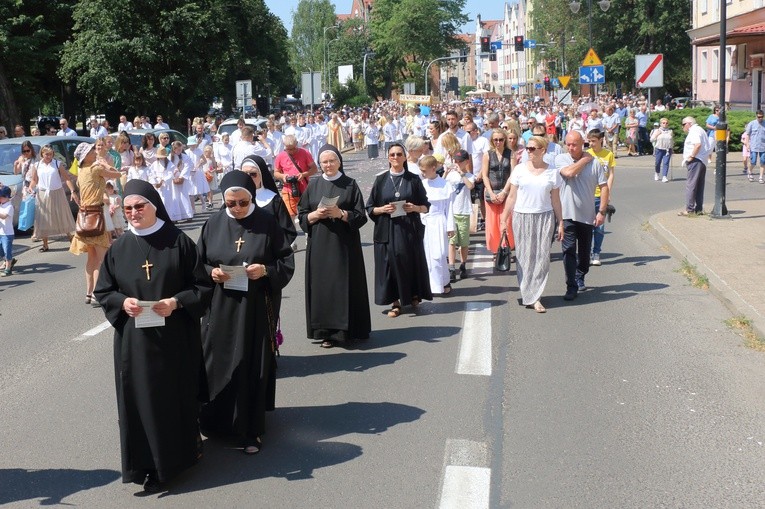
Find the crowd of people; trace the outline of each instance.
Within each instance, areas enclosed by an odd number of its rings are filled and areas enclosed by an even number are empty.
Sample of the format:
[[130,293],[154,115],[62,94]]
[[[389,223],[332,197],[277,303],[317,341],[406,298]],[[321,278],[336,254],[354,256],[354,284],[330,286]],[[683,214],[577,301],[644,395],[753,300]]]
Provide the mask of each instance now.
[[[276,359],[281,339],[280,324],[281,294],[294,275],[297,227],[306,235],[304,292],[306,337],[325,349],[368,339],[372,330],[365,263],[359,230],[371,219],[373,226],[373,299],[391,319],[437,295],[447,297],[458,280],[466,279],[471,230],[483,232],[487,249],[496,257],[503,237],[514,251],[521,304],[541,314],[547,311],[541,301],[550,272],[550,253],[555,241],[561,242],[567,302],[585,290],[589,267],[600,265],[604,223],[614,185],[619,129],[626,128],[618,103],[582,104],[573,115],[562,106],[495,104],[424,108],[384,102],[356,111],[335,111],[326,116],[309,114],[269,118],[261,130],[241,121],[235,132],[218,137],[216,119],[195,119],[187,143],[172,142],[166,133],[144,135],[139,146],[132,146],[126,133],[97,136],[96,143],[81,143],[75,152],[76,188],[65,169],[54,163],[50,147],[43,147],[39,162],[33,151],[22,151],[16,166],[41,209],[34,226],[46,252],[50,235],[70,235],[70,252],[87,255],[85,303],[102,308],[113,328],[123,481],[142,484],[147,492],[159,492],[171,478],[203,457],[203,435],[233,437],[246,455],[260,452],[266,430],[265,413],[275,407]],[[688,132],[684,153],[689,175],[686,214],[702,212],[704,170],[708,155],[707,133],[688,116],[682,124]],[[645,153],[647,142],[655,147],[655,180],[665,179],[674,136],[664,119],[643,137],[640,119],[648,105],[635,105],[623,114],[638,119],[633,141],[628,133],[627,152]],[[376,177],[367,198],[344,168],[342,152],[366,150],[370,160],[380,156],[380,144],[389,164]],[[762,111],[748,130],[753,162],[764,163]],[[201,202],[204,224],[196,244],[177,225],[197,215],[196,202]],[[9,194],[0,188],[0,221],[7,236]],[[76,224],[67,213],[65,185],[80,209]],[[4,240],[5,270],[9,273],[15,262]],[[111,223],[111,228],[86,222],[90,214]]]

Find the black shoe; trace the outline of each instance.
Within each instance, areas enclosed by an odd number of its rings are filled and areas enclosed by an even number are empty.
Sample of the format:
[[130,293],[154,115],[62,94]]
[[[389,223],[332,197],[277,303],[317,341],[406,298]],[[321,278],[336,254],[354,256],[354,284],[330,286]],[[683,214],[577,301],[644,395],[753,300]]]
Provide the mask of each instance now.
[[143,485],[144,491],[148,493],[158,493],[163,491],[162,485],[159,480],[156,473],[149,473],[146,478]]
[[449,269],[450,277],[450,283],[456,283],[457,281],[457,273],[455,269]]
[[570,288],[572,289],[568,289],[563,298],[567,301],[572,301],[577,298],[577,296],[578,292],[576,288]]
[[459,268],[460,279],[466,279],[468,276],[466,268],[465,263],[462,263]]

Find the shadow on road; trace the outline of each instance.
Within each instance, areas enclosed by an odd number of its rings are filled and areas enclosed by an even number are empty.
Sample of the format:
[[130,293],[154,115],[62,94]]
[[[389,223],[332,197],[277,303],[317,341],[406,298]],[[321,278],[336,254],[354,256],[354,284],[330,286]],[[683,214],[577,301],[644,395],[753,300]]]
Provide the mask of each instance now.
[[635,266],[644,266],[652,262],[669,259],[672,257],[668,255],[648,256],[627,257],[619,258],[623,254],[617,253],[601,253],[601,260],[605,265],[626,264],[632,264]]
[[[393,364],[407,356],[403,353],[395,352],[376,353],[372,352],[348,352],[325,355],[318,355],[319,348],[317,345],[317,355],[304,357],[296,356],[280,356],[277,361],[278,365],[277,375],[279,379],[294,377],[305,377],[329,373],[344,372],[363,372],[369,369]],[[361,347],[356,349],[363,349],[363,343]]]
[[267,416],[268,433],[264,437],[263,451],[254,456],[246,456],[235,444],[219,439],[210,439],[205,442],[205,455],[200,464],[174,481],[162,497],[211,489],[271,477],[278,477],[292,481],[312,478],[315,470],[349,461],[362,455],[363,451],[360,446],[331,439],[351,434],[381,434],[396,425],[416,421],[425,413],[422,409],[406,405],[387,402],[371,403],[350,402],[342,404],[325,406],[279,408]]
[[[447,326],[410,326],[412,327],[394,328],[372,332],[369,339],[363,342],[357,343],[354,349],[358,351],[364,351],[388,347],[415,341],[421,341],[427,343],[436,343],[459,332],[460,328]],[[410,318],[405,316],[407,312],[405,307],[405,312],[399,317],[394,320],[403,320],[410,324]],[[424,308],[429,304],[423,303],[420,307],[418,314],[424,314]]]
[[2,483],[2,489],[0,493],[0,505],[19,501],[41,499],[39,504],[48,506],[61,505],[67,505],[61,500],[75,493],[106,485],[120,478],[120,473],[116,471],[103,469],[93,470],[78,470],[62,468],[63,469],[0,469],[0,479]]

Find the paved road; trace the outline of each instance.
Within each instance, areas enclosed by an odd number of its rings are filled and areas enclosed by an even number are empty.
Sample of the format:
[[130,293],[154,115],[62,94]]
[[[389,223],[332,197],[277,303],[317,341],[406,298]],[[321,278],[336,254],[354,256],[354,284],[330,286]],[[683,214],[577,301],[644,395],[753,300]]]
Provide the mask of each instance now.
[[[646,226],[650,215],[681,204],[684,182],[653,183],[646,158],[620,160],[615,203],[618,210],[604,244],[603,267],[593,269],[587,279],[589,289],[572,304],[563,302],[563,270],[556,250],[544,302],[549,312],[540,316],[518,304],[515,274],[493,274],[479,235],[474,237],[472,278],[456,283],[454,295],[423,304],[421,311],[390,320],[373,304],[373,338],[352,350],[324,350],[304,339],[302,252],[297,255],[298,272],[285,293],[282,318],[286,340],[280,360],[276,411],[269,415],[263,453],[249,458],[226,443],[208,441],[203,461],[176,481],[169,493],[138,502],[139,487],[119,483],[119,452],[114,393],[110,330],[102,328],[103,314],[82,304],[82,258],[69,255],[60,242],[48,253],[29,251],[20,258],[20,273],[0,281],[0,428],[0,503],[13,507],[59,506],[98,507],[135,507],[139,502],[158,507],[415,508],[423,507],[759,507],[765,498],[760,476],[765,466],[763,356],[742,348],[740,338],[725,328],[726,309],[707,292],[692,288],[676,270],[678,266]],[[346,170],[358,180],[365,194],[384,163],[346,154]],[[743,198],[754,190],[732,177],[727,199]],[[371,291],[371,226],[362,232]],[[195,237],[200,223],[187,227]]]

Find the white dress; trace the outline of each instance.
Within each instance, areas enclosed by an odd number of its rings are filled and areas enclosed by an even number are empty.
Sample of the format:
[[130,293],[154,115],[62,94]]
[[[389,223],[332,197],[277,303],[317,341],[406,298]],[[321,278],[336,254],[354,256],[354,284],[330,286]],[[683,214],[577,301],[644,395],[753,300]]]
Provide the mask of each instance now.
[[150,167],[147,172],[147,181],[156,188],[163,202],[167,208],[170,201],[170,187],[172,184],[172,171],[174,167],[169,161],[166,167],[160,160],[156,160]]
[[127,175],[127,181],[135,179],[146,181],[148,181],[148,174],[149,168],[145,166],[139,166],[141,167],[134,166],[130,166]]
[[211,190],[205,176],[202,166],[197,166],[199,160],[202,155],[202,152],[187,150],[185,154],[188,158],[191,166],[190,177],[190,186],[191,190],[189,194],[193,196],[198,195],[205,195]]
[[[192,190],[191,176],[192,164],[189,158],[186,154],[181,154],[180,159],[177,163],[170,162],[167,167],[172,171],[171,178],[166,183],[169,188],[169,199],[165,204],[169,216],[172,221],[179,221],[192,219],[194,215],[194,208],[191,202],[190,197]],[[184,179],[180,184],[173,181],[180,178]]]
[[111,214],[111,218],[113,225],[115,229],[120,229],[124,230],[126,227],[126,220],[123,211],[122,204],[122,200],[120,196],[116,193],[109,195],[110,206],[114,208],[114,212]]
[[452,204],[453,200],[453,187],[442,178],[437,176],[433,179],[423,179],[422,182],[425,188],[430,206],[428,213],[421,214],[421,219],[425,227],[423,242],[429,274],[431,290],[434,294],[443,292],[450,279],[448,264],[448,237],[447,232],[455,230]]

